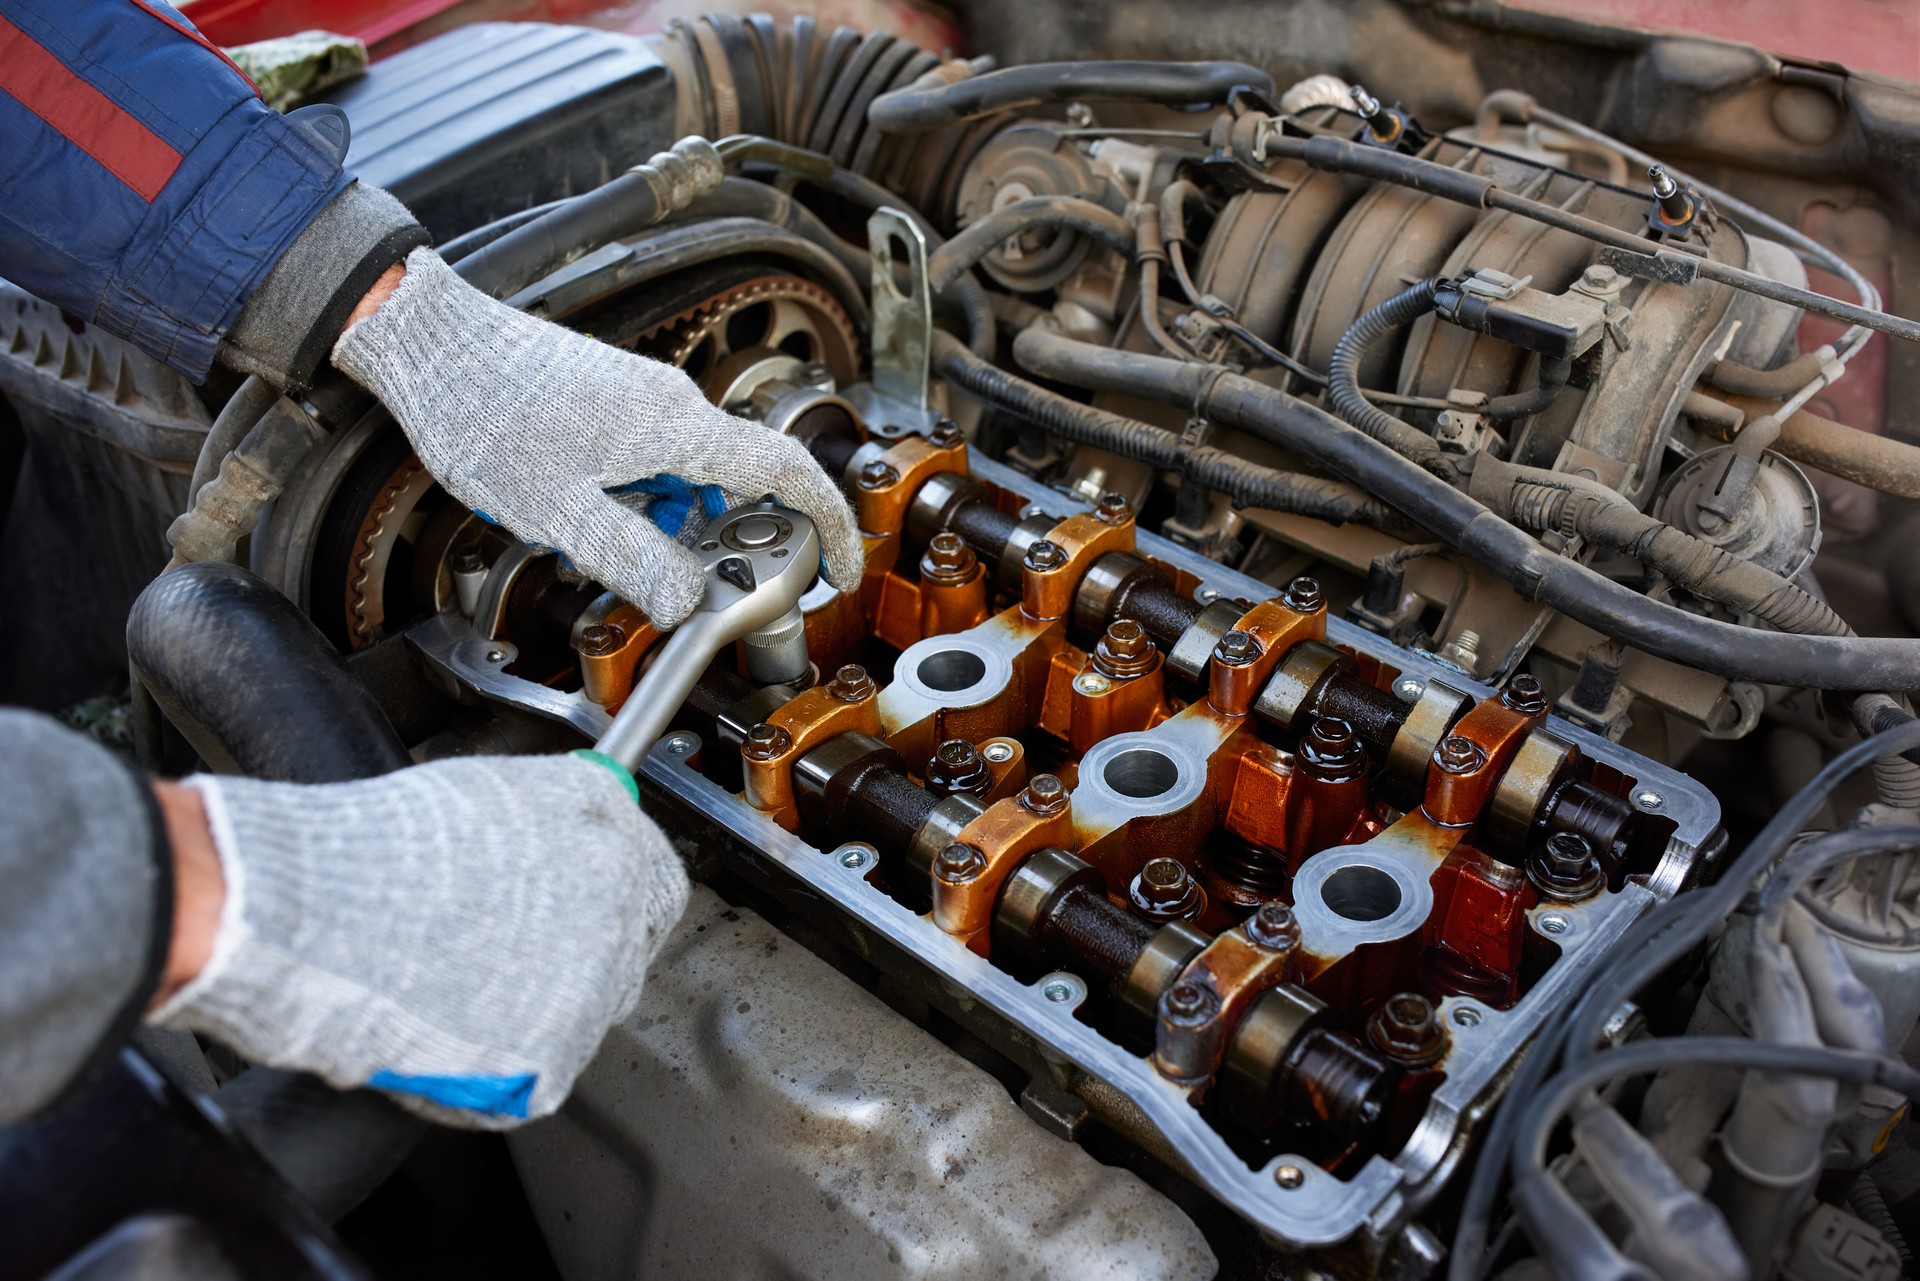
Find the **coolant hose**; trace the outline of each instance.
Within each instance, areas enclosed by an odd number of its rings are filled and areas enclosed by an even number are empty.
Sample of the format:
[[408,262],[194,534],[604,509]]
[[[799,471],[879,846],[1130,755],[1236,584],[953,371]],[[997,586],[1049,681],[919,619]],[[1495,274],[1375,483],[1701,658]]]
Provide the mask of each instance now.
[[1347,328],[1333,350],[1328,371],[1328,401],[1335,414],[1362,431],[1450,483],[1457,479],[1457,467],[1431,437],[1368,401],[1359,383],[1359,367],[1368,349],[1395,330],[1432,310],[1437,291],[1438,281],[1427,278],[1394,295],[1362,314]]
[[1276,92],[1272,78],[1259,68],[1240,62],[1093,61],[1026,64],[933,87],[908,86],[877,97],[867,112],[870,127],[894,134],[922,133],[1000,111],[1071,102],[1106,101],[1150,102],[1176,106],[1221,103],[1237,88],[1248,87],[1270,97]]
[[133,603],[127,626],[128,657],[166,714],[212,767],[272,780],[326,782],[369,777],[405,767],[411,760],[377,702],[320,632],[289,600],[246,569],[223,562],[185,564],[156,578]]
[[937,331],[934,337],[934,367],[943,376],[973,394],[1073,442],[1104,449],[1122,457],[1179,473],[1206,488],[1227,494],[1238,504],[1315,518],[1338,524],[1348,522],[1405,532],[1405,523],[1389,508],[1352,485],[1267,468],[1211,447],[1190,445],[1173,432],[1074,401],[1039,387],[980,358],[951,336]]
[[[409,766],[411,759],[378,703],[315,626],[290,601],[248,571],[226,563],[195,563],[163,573],[143,591],[130,612],[127,638],[130,662],[162,708],[210,764],[265,779],[317,784],[371,777]],[[255,1066],[216,1092],[218,1104],[235,1125],[324,1219],[338,1218],[385,1180],[425,1130],[425,1123],[373,1090],[339,1091],[310,1075]]]
[[1016,338],[1013,355],[1021,366],[1044,377],[1090,389],[1126,392],[1177,406],[1283,446],[1330,474],[1347,478],[1463,553],[1498,573],[1526,599],[1541,602],[1602,633],[1656,656],[1733,680],[1837,690],[1910,690],[1920,686],[1920,640],[1785,634],[1719,622],[1653,600],[1574,561],[1561,558],[1480,502],[1437,479],[1397,453],[1334,417],[1287,394],[1216,367],[1100,347],[1031,328]]

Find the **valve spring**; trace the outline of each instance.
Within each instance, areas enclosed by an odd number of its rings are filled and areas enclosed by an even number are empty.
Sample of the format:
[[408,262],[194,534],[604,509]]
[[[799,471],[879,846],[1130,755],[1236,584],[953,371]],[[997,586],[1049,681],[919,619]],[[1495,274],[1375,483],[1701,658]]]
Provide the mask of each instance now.
[[1285,892],[1291,880],[1284,856],[1277,850],[1243,841],[1225,839],[1209,850],[1207,858],[1212,870],[1224,880],[1258,895],[1277,895]]

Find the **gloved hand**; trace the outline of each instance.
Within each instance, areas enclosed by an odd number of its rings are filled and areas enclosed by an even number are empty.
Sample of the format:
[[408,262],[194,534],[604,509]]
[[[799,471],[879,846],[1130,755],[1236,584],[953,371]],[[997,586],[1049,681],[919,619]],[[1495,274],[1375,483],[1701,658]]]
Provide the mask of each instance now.
[[454,497],[525,539],[564,551],[578,568],[647,612],[663,629],[680,623],[700,600],[703,577],[692,552],[606,490],[658,475],[673,475],[697,485],[716,485],[751,500],[769,492],[815,520],[832,584],[844,590],[857,589],[865,561],[859,532],[844,497],[800,443],[713,407],[683,372],[521,313],[467,285],[438,256],[423,248],[408,255],[404,279],[372,315],[349,326],[333,348],[333,363],[377,395],[397,419],[426,467]]
[[687,903],[687,878],[668,840],[639,809],[633,780],[601,760],[559,756],[450,759],[363,781],[307,786],[203,775],[187,781],[202,794],[227,888],[210,958],[197,976],[150,1016],[154,1021],[214,1036],[253,1061],[312,1072],[338,1087],[373,1085],[432,1119],[467,1127],[506,1128],[556,1110],[612,1025],[631,1012],[646,966]]

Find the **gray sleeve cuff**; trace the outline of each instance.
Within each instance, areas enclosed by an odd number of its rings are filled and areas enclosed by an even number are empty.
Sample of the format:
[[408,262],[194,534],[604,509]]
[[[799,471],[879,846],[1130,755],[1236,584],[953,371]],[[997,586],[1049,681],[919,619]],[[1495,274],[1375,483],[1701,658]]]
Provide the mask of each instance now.
[[106,749],[46,718],[19,711],[0,710],[0,883],[7,887],[0,895],[0,1123],[18,1120],[46,1106],[113,1052],[135,1025],[159,981],[171,932],[173,878],[164,827],[148,783]]
[[356,182],[323,208],[267,275],[219,346],[220,360],[242,373],[255,374],[277,387],[300,390],[310,385],[353,308],[387,268],[404,259],[411,249],[428,244],[430,237],[398,200],[379,188]]

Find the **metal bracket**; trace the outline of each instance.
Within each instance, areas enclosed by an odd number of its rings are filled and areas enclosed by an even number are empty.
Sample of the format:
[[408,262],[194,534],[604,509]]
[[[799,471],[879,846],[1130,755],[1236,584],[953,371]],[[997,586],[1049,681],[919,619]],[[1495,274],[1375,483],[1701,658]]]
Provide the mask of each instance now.
[[1628,276],[1664,284],[1689,285],[1698,277],[1699,259],[1694,255],[1661,249],[1649,254],[1641,254],[1608,246],[1600,250],[1598,263]]
[[[915,222],[896,208],[881,208],[869,218],[868,236],[872,261],[871,306],[872,342],[872,385],[881,396],[925,417],[930,412],[929,397],[930,354],[932,335],[932,301],[928,278],[928,256],[926,239]],[[897,262],[905,263],[906,271],[905,292],[894,270]]]

